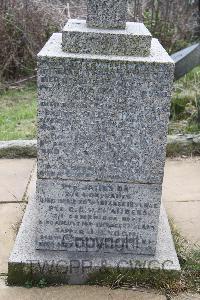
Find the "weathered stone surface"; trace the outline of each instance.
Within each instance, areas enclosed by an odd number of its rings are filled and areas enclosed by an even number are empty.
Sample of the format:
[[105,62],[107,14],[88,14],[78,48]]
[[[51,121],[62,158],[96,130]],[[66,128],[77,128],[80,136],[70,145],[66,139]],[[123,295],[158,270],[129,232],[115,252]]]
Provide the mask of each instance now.
[[0,206],[0,274],[5,273],[7,273],[8,269],[8,260],[9,256],[14,244],[18,228],[19,228],[20,222],[22,218],[25,207],[25,204],[21,203],[1,203]]
[[[71,264],[71,258],[80,266],[80,259],[89,262],[89,273],[98,270],[103,266],[113,267],[136,268],[130,261],[131,257],[141,258],[140,268],[155,268],[155,257],[160,268],[174,270],[179,268],[176,258],[169,262],[169,251],[167,260],[162,260],[164,240],[160,246],[161,253],[159,253],[159,221],[162,185],[167,137],[167,126],[169,115],[171,88],[173,79],[174,63],[157,40],[153,39],[150,52],[151,35],[142,24],[128,24],[125,31],[125,18],[127,7],[127,1],[106,0],[92,1],[88,0],[88,14],[87,21],[70,21],[62,34],[57,34],[52,37],[38,56],[39,117],[37,199],[38,217],[34,235],[39,263],[44,261],[42,257],[47,256],[47,267],[51,266],[51,274],[44,272],[51,282],[60,278],[60,282],[77,283],[85,282],[87,276],[81,271],[69,274],[63,281],[63,269],[67,262],[67,270]],[[9,274],[9,280],[14,284],[16,271],[19,266],[18,260],[18,247],[11,256]],[[162,211],[161,216],[165,221],[161,228],[167,231],[168,251],[171,245],[171,255],[175,252],[167,224],[166,217]],[[37,263],[33,262],[31,256],[33,246],[26,244],[26,251],[31,262],[31,274],[38,276]],[[48,256],[49,250],[54,250],[54,263],[59,257],[67,260],[56,267],[57,275]],[[20,268],[22,276],[29,266],[20,252]],[[99,29],[91,29],[90,25]],[[63,258],[61,250],[65,250]]]
[[38,219],[35,198],[33,193],[30,200],[17,237],[14,248],[9,259],[8,282],[10,284],[23,284],[28,280],[36,280],[46,278],[49,283],[57,283],[82,284],[87,282],[89,275],[103,267],[110,267],[114,268],[119,267],[130,269],[142,267],[145,269],[155,269],[157,273],[161,270],[179,271],[180,267],[174,246],[167,218],[165,211],[162,206],[159,222],[157,242],[155,255],[140,255],[113,253],[106,253],[102,256],[97,253],[85,252],[51,251],[35,250],[35,242],[36,228]]
[[150,52],[152,36],[146,27],[141,23],[135,23],[131,22],[127,23],[126,30],[100,29],[86,27],[86,21],[82,20],[74,19],[70,19],[66,25],[63,30],[62,37],[62,44],[63,50],[72,53],[81,53],[98,54],[107,55],[111,54],[116,55],[148,56]]
[[171,55],[171,58],[174,60],[175,64],[175,80],[177,80],[186,74],[194,68],[200,65],[200,43],[197,43],[197,44],[190,46]]
[[186,240],[195,245],[195,244],[200,246],[200,231],[195,229],[200,228],[200,217],[199,219],[200,208],[200,157],[196,157],[192,158],[191,157],[187,159],[178,159],[168,160],[166,164],[165,170],[165,174],[163,186],[163,194],[162,198],[165,203],[165,206],[169,215],[172,219],[177,229]]
[[38,204],[39,224],[37,232],[37,249],[61,250],[83,252],[81,251],[106,252],[113,252],[139,254],[155,254],[158,225],[160,211],[161,185],[109,183],[99,182],[70,181],[56,180],[42,180],[37,181],[37,198]]
[[[168,135],[167,142],[167,151],[166,155],[169,157],[173,157],[183,155],[189,156],[193,155],[200,156],[200,134],[184,134],[182,135]],[[26,140],[22,141],[21,140],[17,141],[0,141],[0,158],[23,158],[30,157],[37,158],[37,140]],[[17,144],[17,148],[15,147]]]
[[200,201],[195,202],[195,200],[191,201],[187,200],[183,201],[184,202],[179,201],[168,203],[170,202],[166,202],[166,208],[169,215],[176,225],[177,229],[186,240],[195,245],[197,250],[200,246],[200,232],[195,229],[200,228],[199,212],[200,214]]
[[0,277],[0,300],[36,300],[52,300],[54,299],[59,300],[63,299],[72,300],[120,300],[124,299],[129,300],[168,300],[165,296],[154,290],[146,289],[148,290],[137,288],[137,290],[129,289],[111,289],[108,287],[92,286],[88,285],[76,286],[78,285],[70,286],[65,285],[59,286],[46,287],[42,288],[36,287],[29,288],[23,287],[8,287],[6,283],[6,278]]
[[25,157],[31,158],[37,156],[37,141],[35,140],[14,140],[12,141],[0,141],[0,158],[15,158],[20,157],[18,158]]
[[180,134],[178,135],[168,135],[167,146],[167,156],[170,157],[178,156],[183,155],[187,156],[196,155],[200,155],[200,134]]
[[[167,154],[166,152],[167,157],[173,157],[183,155],[187,156],[196,155],[196,156],[200,155],[200,134],[184,134],[182,135],[168,135],[167,142]],[[18,141],[11,141],[3,142],[5,141],[0,142],[0,158],[23,158],[30,157],[37,158],[37,140],[26,140],[22,141],[20,140]],[[17,148],[14,146],[17,145]]]
[[70,54],[61,50],[61,34],[55,34],[39,54],[38,75],[39,99],[39,125],[38,174],[39,178],[58,178],[63,179],[115,181],[120,182],[162,183],[165,158],[165,150],[167,139],[167,126],[169,114],[171,87],[173,76],[174,64],[157,40],[153,39],[150,57],[137,57],[109,56],[82,54]]
[[172,298],[172,300],[198,300],[200,299],[200,295],[196,293],[183,293],[185,294],[181,294]]
[[126,26],[127,6],[127,0],[87,0],[87,24],[89,27],[106,28],[123,28],[123,30]]
[[15,160],[11,159],[4,159],[0,160],[0,204],[3,203],[12,203],[16,202],[18,203],[25,200],[24,197],[25,191],[27,187],[30,178],[31,170],[33,169],[35,162],[35,160],[29,159],[19,159]]

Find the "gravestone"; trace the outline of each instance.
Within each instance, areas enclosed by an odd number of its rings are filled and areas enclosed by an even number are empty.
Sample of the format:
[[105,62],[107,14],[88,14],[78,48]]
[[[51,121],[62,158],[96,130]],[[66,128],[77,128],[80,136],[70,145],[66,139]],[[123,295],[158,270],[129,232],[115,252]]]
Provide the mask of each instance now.
[[200,65],[200,43],[198,43],[183,49],[171,55],[171,57],[175,63],[175,80],[177,80],[182,77],[186,74],[188,73],[194,68]]
[[[160,267],[169,270],[178,270],[179,266],[166,216],[161,204],[162,185],[165,159],[171,90],[173,80],[174,64],[158,41],[154,39],[144,25],[139,23],[126,23],[127,1],[115,0],[104,1],[88,0],[88,13],[87,20],[69,20],[62,33],[57,33],[52,36],[38,56],[38,166],[36,195],[30,202],[9,261],[9,283],[16,283],[19,279],[16,275],[18,270],[23,274],[27,274],[27,268],[31,266],[31,276],[36,279],[42,271],[50,282],[84,283],[93,271],[106,267],[133,267],[133,261],[141,261],[144,268],[155,267],[152,262],[156,262]],[[47,269],[41,267],[45,262]]]
[[107,28],[125,29],[126,25],[127,4],[127,0],[87,0],[87,21],[88,27],[93,27],[106,29]]

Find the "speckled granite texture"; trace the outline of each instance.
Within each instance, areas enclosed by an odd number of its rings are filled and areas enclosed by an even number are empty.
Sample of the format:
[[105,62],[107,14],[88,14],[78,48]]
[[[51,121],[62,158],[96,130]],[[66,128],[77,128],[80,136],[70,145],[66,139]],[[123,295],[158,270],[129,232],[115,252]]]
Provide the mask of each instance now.
[[[112,246],[117,238],[117,243],[121,243],[124,237],[135,241],[138,247],[133,248],[128,252],[144,254],[151,254],[155,253],[159,214],[167,137],[167,127],[169,115],[171,88],[173,77],[174,64],[157,40],[153,39],[150,56],[145,57],[81,54],[71,54],[63,51],[61,44],[62,34],[54,34],[38,56],[39,119],[38,144],[38,172],[37,197],[39,204],[39,224],[37,232],[37,249],[64,250],[68,244],[77,239],[82,251],[96,251],[96,244],[90,249],[92,243],[97,240],[102,242],[104,251],[117,252],[116,244],[112,249],[105,249],[105,240],[112,239]],[[111,210],[104,203],[101,207],[101,200],[111,198],[116,200]],[[126,205],[137,205],[137,209],[130,212]],[[132,237],[125,228],[127,223],[131,224]],[[124,193],[115,190],[117,185],[119,188],[128,187]],[[145,207],[151,201],[155,204],[154,209]],[[126,210],[119,207],[124,200]],[[98,190],[99,185],[105,188],[104,192]],[[89,246],[85,239],[91,241]],[[110,187],[109,194],[105,191]],[[66,227],[65,221],[69,222]],[[137,226],[133,229],[135,222]]]
[[153,39],[150,57],[103,56],[84,54],[70,54],[61,50],[61,34],[54,34],[39,55],[38,72],[39,103],[38,166],[38,178],[49,178],[85,180],[95,180],[140,183],[162,183],[165,158],[165,151],[167,139],[167,127],[169,115],[171,88],[173,77],[174,64],[157,40]]
[[53,283],[82,284],[86,283],[92,273],[102,269],[102,267],[114,268],[137,269],[139,268],[155,270],[157,273],[161,270],[176,271],[180,271],[180,267],[174,246],[166,214],[162,205],[159,221],[156,251],[154,255],[141,255],[113,253],[77,252],[38,250],[35,249],[35,241],[36,229],[38,218],[34,192],[32,194],[13,249],[9,259],[8,280],[8,284],[26,284],[27,278],[31,281],[34,280],[38,281],[45,278],[48,283]]
[[37,186],[38,216],[40,221],[37,231],[37,249],[45,249],[84,252],[126,253],[139,254],[154,254],[156,249],[156,244],[160,211],[161,185],[111,183],[62,180],[52,180],[38,179]]
[[152,37],[150,33],[146,27],[142,23],[138,23],[128,22],[125,30],[114,29],[99,29],[87,27],[86,22],[87,21],[75,19],[70,19],[64,28],[62,35],[62,44],[63,50],[72,53],[81,53],[98,54],[105,55],[109,54],[118,55],[146,56],[150,54],[151,43]]
[[[166,218],[163,211],[160,216],[161,196],[167,138],[167,128],[169,117],[171,89],[173,80],[174,63],[156,39],[152,39],[151,35],[143,24],[126,23],[127,1],[119,0],[87,0],[88,13],[86,21],[70,20],[61,34],[54,34],[38,55],[38,167],[36,195],[37,208],[36,217],[32,218],[32,228],[26,216],[9,263],[9,281],[13,282],[21,260],[21,275],[29,266],[28,257],[32,267],[32,275],[35,270],[34,260],[44,263],[44,258],[47,258],[47,266],[51,266],[51,273],[45,272],[51,282],[58,278],[59,282],[82,283],[88,278],[85,274],[70,274],[62,281],[63,264],[57,266],[57,274],[52,267],[52,256],[56,261],[59,257],[70,265],[72,257],[80,265],[82,259],[88,259],[91,271],[98,270],[101,264],[100,260],[107,261],[106,266],[117,268],[121,260],[140,257],[142,261],[147,259],[147,268],[154,268],[151,260],[158,259],[157,263],[162,269],[167,262],[167,270],[178,270],[179,268]],[[30,236],[27,241],[27,228]],[[128,268],[137,268],[131,264]],[[146,266],[140,264],[144,270]],[[26,253],[23,251],[26,244]]]
[[124,29],[126,25],[127,7],[127,0],[87,0],[87,24],[89,27],[106,28],[120,28]]

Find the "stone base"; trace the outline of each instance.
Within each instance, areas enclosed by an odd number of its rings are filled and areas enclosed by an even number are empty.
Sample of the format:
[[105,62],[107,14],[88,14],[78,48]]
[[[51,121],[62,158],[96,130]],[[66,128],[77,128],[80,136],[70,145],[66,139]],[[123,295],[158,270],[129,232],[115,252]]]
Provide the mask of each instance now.
[[35,199],[35,194],[32,194],[31,198],[27,207],[13,250],[9,259],[8,274],[8,283],[14,285],[21,285],[30,280],[34,282],[45,278],[47,282],[53,284],[57,283],[78,284],[83,284],[88,282],[91,277],[97,276],[101,269],[110,268],[114,269],[121,268],[130,270],[143,269],[148,271],[153,269],[157,273],[158,269],[166,271],[179,271],[180,267],[174,246],[166,214],[163,206],[161,209],[156,254],[153,256],[147,255],[115,254],[91,253],[82,252],[76,253],[63,251],[35,250],[35,238],[37,214]]
[[86,20],[70,19],[64,28],[62,34],[62,46],[63,50],[70,53],[87,54],[113,55],[138,56],[144,57],[150,55],[152,36],[148,29],[142,23],[126,22],[126,29],[109,29],[91,28],[86,26]]
[[127,0],[88,0],[86,1],[87,5],[87,23],[89,27],[106,28],[120,28],[125,29],[127,10]]
[[36,250],[60,250],[70,252],[89,252],[108,253],[132,254],[153,255],[156,249],[159,217],[160,213],[160,203],[162,191],[162,184],[149,184],[123,183],[96,181],[70,180],[49,179],[37,179],[37,186],[38,224],[36,232]]

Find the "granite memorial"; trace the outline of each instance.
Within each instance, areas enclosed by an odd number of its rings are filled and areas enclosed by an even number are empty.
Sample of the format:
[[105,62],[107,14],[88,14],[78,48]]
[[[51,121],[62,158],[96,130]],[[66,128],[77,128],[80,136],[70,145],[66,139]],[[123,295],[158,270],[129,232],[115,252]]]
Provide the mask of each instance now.
[[[16,273],[20,265],[22,274],[31,264],[33,276],[38,276],[37,262],[44,263],[52,267],[52,261],[57,263],[57,268],[48,277],[53,282],[56,278],[62,282],[75,283],[84,283],[91,272],[101,268],[103,259],[104,265],[116,268],[122,261],[139,260],[148,262],[157,261],[160,265],[167,261],[166,270],[178,270],[179,266],[165,212],[161,204],[162,188],[171,92],[174,69],[174,63],[160,44],[141,23],[126,22],[127,0],[87,0],[88,14],[86,20],[69,20],[62,33],[53,34],[38,56],[38,167],[36,192],[29,204],[9,262],[9,281],[16,283]],[[76,260],[76,272],[70,272],[63,277],[63,264],[69,265]],[[88,261],[88,272],[84,274],[77,268]]]

